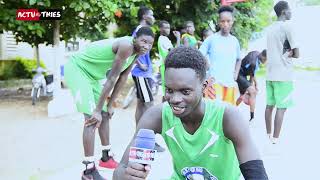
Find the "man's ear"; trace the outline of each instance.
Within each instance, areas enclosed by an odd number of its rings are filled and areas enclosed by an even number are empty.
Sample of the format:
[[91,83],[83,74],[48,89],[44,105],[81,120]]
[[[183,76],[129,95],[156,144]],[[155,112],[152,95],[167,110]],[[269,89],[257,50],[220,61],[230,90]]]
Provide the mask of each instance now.
[[207,80],[203,80],[202,85],[202,91],[206,90],[205,89],[208,85],[208,81]]

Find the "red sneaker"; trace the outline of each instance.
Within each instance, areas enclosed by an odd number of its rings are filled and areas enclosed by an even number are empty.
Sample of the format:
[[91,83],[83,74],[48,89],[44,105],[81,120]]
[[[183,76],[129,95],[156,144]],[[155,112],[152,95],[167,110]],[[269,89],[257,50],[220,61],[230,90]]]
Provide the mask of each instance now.
[[111,156],[109,160],[105,162],[100,159],[99,164],[100,167],[108,168],[109,169],[113,169],[117,168],[118,164],[118,162],[116,162]]

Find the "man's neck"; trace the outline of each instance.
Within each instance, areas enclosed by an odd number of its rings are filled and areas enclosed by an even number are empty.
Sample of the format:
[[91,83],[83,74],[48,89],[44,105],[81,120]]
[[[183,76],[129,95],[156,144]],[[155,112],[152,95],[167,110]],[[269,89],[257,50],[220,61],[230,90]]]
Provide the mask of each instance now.
[[166,36],[166,35],[160,32],[160,36]]
[[145,22],[147,21],[144,20],[140,21],[139,25],[140,24],[142,26],[148,26],[149,28],[149,25]]
[[284,16],[279,16],[281,17],[278,17],[277,21],[284,21],[282,22],[286,21],[286,18]]
[[220,30],[220,35],[226,37],[230,35],[230,32],[224,33],[221,31]]
[[193,124],[197,124],[201,123],[205,113],[205,103],[203,99],[199,102],[199,105],[198,106],[191,114],[184,118],[181,118],[181,119],[184,124],[192,125]]

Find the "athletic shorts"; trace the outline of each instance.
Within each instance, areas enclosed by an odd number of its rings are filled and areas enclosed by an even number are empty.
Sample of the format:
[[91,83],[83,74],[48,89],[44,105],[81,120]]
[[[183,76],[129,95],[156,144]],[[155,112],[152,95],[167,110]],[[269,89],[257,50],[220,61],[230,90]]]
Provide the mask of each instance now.
[[236,95],[237,88],[235,87],[226,87],[222,85],[218,84],[213,84],[215,85],[216,95],[217,98],[223,100],[221,101],[232,103],[230,104],[235,105],[236,103],[235,95]]
[[236,96],[236,87],[226,87],[216,83],[217,84],[211,84],[209,83],[205,89],[203,93],[205,98],[213,99],[217,99],[222,100],[222,101],[231,103],[233,105],[237,104],[236,103],[235,94]]
[[137,98],[141,100],[143,102],[149,102],[153,101],[153,97],[150,84],[152,80],[151,78],[147,78],[136,76],[132,76],[135,84],[135,86],[137,90]]
[[[97,80],[91,80],[90,78],[86,77],[85,73],[75,64],[74,64],[70,59],[64,67],[65,72],[65,80],[68,88],[70,89],[77,107],[78,112],[81,112],[86,114],[91,115],[92,113],[95,109],[100,97],[103,87],[103,85]],[[106,107],[107,106],[103,105],[103,111],[107,112],[106,111]]]
[[241,95],[245,94],[246,91],[251,85],[250,81],[247,79],[247,77],[240,74],[239,75],[237,81],[238,87]]
[[293,104],[292,96],[293,90],[293,82],[289,81],[281,82],[283,81],[266,81],[266,83],[267,105],[271,106],[275,106],[278,108],[288,108],[292,106]]

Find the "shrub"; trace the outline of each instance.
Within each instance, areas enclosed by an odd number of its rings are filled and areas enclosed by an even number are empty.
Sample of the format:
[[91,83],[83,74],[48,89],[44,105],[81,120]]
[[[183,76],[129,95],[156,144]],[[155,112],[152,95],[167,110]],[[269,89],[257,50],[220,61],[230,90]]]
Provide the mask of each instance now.
[[[28,59],[20,57],[18,57],[13,60],[0,60],[0,80],[19,79],[28,79],[32,78],[33,74],[32,70],[37,68],[37,63],[35,59]],[[45,68],[45,63],[44,65],[43,61],[40,61],[40,66],[44,68]]]

